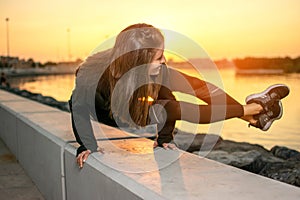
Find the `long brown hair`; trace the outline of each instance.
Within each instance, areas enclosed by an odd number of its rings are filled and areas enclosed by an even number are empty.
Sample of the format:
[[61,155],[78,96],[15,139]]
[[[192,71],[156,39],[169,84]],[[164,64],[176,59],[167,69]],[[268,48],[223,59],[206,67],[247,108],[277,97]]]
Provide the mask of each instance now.
[[[157,98],[160,87],[160,85],[154,83],[149,74],[149,63],[151,63],[158,49],[163,49],[164,38],[161,32],[156,28],[151,25],[145,24],[135,24],[126,28],[117,36],[115,44],[112,50],[111,64],[109,66],[108,80],[110,88],[110,95],[116,94],[114,99],[111,103],[111,114],[119,120],[131,126],[143,126],[147,125],[148,119],[148,115],[150,104],[147,100],[149,95],[155,102]],[[155,77],[158,79],[163,77]]]

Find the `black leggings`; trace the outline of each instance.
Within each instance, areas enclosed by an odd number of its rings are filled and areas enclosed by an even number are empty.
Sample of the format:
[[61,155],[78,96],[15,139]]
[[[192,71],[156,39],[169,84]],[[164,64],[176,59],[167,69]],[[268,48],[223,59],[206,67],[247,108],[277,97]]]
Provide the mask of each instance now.
[[[173,139],[173,132],[175,125],[176,120],[182,120],[194,123],[205,124],[224,120],[236,117],[241,117],[244,115],[243,106],[230,96],[222,90],[212,85],[206,85],[210,83],[206,83],[204,87],[200,90],[202,98],[200,98],[209,104],[205,105],[200,105],[179,101],[175,99],[160,99],[156,101],[154,105],[150,109],[149,116],[151,124],[155,123],[158,124],[158,135],[157,140],[159,147],[164,143],[170,143]],[[215,91],[212,95],[209,88],[207,87],[213,87]]]

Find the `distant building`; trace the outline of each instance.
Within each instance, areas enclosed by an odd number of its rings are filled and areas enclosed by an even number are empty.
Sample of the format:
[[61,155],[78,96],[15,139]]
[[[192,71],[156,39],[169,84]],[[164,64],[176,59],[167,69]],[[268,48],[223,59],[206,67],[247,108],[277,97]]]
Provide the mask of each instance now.
[[13,57],[1,56],[0,59],[0,67],[3,68],[20,69],[32,68],[36,66],[35,61],[34,63],[33,59],[29,59],[26,61],[23,59],[20,60],[19,57]]
[[200,69],[215,69],[216,66],[218,69],[233,68],[234,68],[234,63],[231,61],[227,61],[229,60],[225,59],[214,61],[208,58],[194,58],[189,60],[185,62],[180,62],[168,61],[168,65],[175,68],[188,69],[192,69],[196,67],[197,67]]

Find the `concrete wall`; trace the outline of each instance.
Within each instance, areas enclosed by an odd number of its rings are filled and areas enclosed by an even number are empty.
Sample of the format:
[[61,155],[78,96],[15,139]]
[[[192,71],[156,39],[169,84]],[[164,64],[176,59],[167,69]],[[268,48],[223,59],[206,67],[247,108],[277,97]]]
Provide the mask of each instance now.
[[[46,199],[58,200],[95,199],[218,199],[276,199],[300,199],[300,189],[296,187],[253,174],[188,153],[181,151],[167,151],[160,148],[152,149],[153,142],[142,138],[99,141],[98,144],[105,149],[105,154],[95,153],[90,156],[82,170],[77,167],[75,160],[75,153],[77,145],[72,133],[69,113],[63,112],[58,110],[0,90],[0,136],[15,155],[20,163],[39,189]],[[97,139],[126,137],[128,134],[117,129],[99,124],[93,123]]]

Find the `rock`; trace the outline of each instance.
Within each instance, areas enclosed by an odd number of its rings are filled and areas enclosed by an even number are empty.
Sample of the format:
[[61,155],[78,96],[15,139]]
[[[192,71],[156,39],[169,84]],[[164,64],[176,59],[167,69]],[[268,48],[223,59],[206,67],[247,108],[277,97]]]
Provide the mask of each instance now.
[[275,146],[271,149],[271,153],[275,156],[286,160],[290,159],[288,160],[296,160],[300,161],[300,153],[298,151],[291,149],[290,149],[286,147],[279,146]]
[[213,160],[226,164],[240,168],[242,168],[249,165],[254,162],[257,157],[262,156],[260,155],[262,154],[255,150],[248,151],[246,152],[240,152],[242,151],[234,152],[230,153],[222,150],[216,150],[209,152],[206,157]]
[[251,165],[249,165],[243,168],[240,168],[246,170],[253,173],[259,174],[264,167],[269,164],[272,165],[273,163],[277,163],[284,162],[283,160],[274,156],[271,153],[267,154],[266,154],[258,156]]
[[284,162],[268,164],[263,168],[259,174],[276,180],[280,181],[300,187],[300,162],[298,161],[286,161]]
[[177,146],[181,149],[190,152],[199,151],[201,148],[201,151],[207,151],[213,149],[216,145],[222,141],[222,139],[220,136],[212,134],[196,134],[188,133],[175,129],[174,132],[174,140]]
[[272,154],[264,154],[264,155],[260,152],[256,150],[243,151],[229,152],[222,150],[212,150],[214,151],[209,152],[206,157],[213,160],[226,164],[254,173],[258,173],[264,168],[266,164],[281,162],[282,162],[282,160],[273,156]]
[[46,96],[45,95],[43,99],[44,101],[45,102],[51,104],[51,103],[55,103],[58,101],[52,97]]
[[261,153],[259,151],[255,150],[250,150],[252,151],[240,152],[234,152],[230,155],[234,156],[235,160],[232,160],[230,164],[230,165],[243,169],[251,168],[249,167],[254,163],[257,158],[261,156]]
[[32,96],[33,95],[29,92],[25,90],[22,90],[19,92],[16,93],[24,97],[28,98]]
[[263,155],[269,155],[270,153],[269,151],[262,146],[257,144],[252,144],[244,142],[237,142],[229,140],[223,140],[219,142],[218,145],[215,146],[214,150],[222,150],[230,153],[235,152],[246,152],[248,151],[255,150],[259,152]]
[[244,170],[271,178],[280,181],[300,187],[300,163],[299,158],[300,156],[298,151],[284,147],[279,147],[277,146],[273,147],[271,151],[266,150],[266,149],[259,145],[251,144],[243,142],[237,142],[226,140],[220,140],[211,151],[206,152],[204,151],[197,151],[193,153],[200,155],[204,155],[208,158],[219,162],[233,166]]

